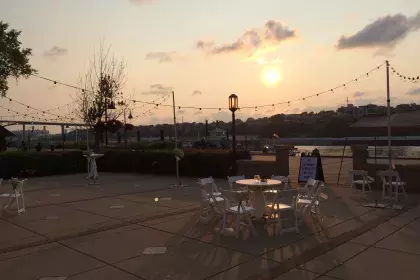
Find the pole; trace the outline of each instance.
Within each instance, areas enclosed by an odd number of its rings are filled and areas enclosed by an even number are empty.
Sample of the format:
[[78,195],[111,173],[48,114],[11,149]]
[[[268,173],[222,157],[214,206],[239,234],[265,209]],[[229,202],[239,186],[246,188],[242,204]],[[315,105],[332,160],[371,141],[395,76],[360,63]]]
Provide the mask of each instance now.
[[[175,95],[174,91],[172,91],[173,107],[173,111],[174,129],[174,148],[177,149],[177,135],[176,118],[176,108],[175,99]],[[179,176],[179,164],[177,159],[175,160],[176,164],[176,175],[178,183],[179,184],[175,185],[173,186],[183,187],[181,180]]]
[[235,116],[235,111],[232,111],[232,143],[233,149],[232,149],[235,160],[236,158],[236,125],[235,121],[236,123]]
[[108,110],[108,100],[106,97],[105,106],[105,145],[107,148],[108,144],[108,126],[107,128],[108,116],[107,112]]
[[125,146],[127,149],[127,131],[126,124],[127,126],[126,117],[126,107],[124,110],[124,132]]
[[345,142],[344,144],[341,158],[339,171],[337,179],[337,187],[339,186],[339,182],[341,174],[342,167],[343,163],[344,156],[347,142],[347,137],[345,138]]
[[386,73],[387,101],[387,112],[388,122],[387,126],[388,138],[388,166],[390,173],[390,178],[389,178],[391,181],[392,160],[392,156],[391,139],[391,118],[390,99],[390,88],[389,69],[389,62],[387,59],[386,64]]

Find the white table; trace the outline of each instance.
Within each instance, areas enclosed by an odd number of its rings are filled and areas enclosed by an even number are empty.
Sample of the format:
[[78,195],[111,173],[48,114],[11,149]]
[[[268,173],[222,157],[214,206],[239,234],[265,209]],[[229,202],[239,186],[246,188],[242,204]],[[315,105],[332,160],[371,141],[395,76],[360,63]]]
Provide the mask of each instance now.
[[236,181],[236,184],[247,186],[253,193],[252,202],[253,206],[255,209],[254,215],[257,219],[261,219],[263,216],[266,204],[265,197],[263,191],[266,189],[272,188],[274,186],[280,185],[283,183],[279,180],[267,179],[267,182],[257,182],[253,179],[246,179],[244,180],[240,180]]
[[93,179],[94,183],[96,183],[96,179],[98,178],[98,173],[97,168],[96,159],[102,157],[103,155],[104,154],[100,154],[90,153],[92,154],[84,155],[87,158],[88,162],[89,169],[88,172],[88,177],[89,179]]

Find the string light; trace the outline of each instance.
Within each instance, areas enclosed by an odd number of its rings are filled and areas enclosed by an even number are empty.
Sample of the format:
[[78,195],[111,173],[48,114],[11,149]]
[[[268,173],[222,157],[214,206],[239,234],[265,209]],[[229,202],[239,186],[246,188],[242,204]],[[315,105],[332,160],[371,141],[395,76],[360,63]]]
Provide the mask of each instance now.
[[[289,107],[292,102],[296,102],[319,96],[326,93],[334,93],[335,90],[345,87],[352,83],[357,82],[364,77],[370,77],[371,73],[381,68],[385,63],[384,63],[371,70],[345,83],[340,84],[340,85],[318,93],[306,96],[291,100],[276,103],[266,104],[254,106],[245,106],[238,109],[250,109],[255,108],[256,112],[258,108],[261,108],[271,106],[275,106],[285,104],[289,105]],[[60,85],[82,91],[83,92],[93,92],[80,87],[68,84],[52,79],[35,74],[32,74],[32,76],[51,82],[55,85]],[[163,102],[156,103],[156,101],[149,102],[145,101],[125,99],[128,101],[132,102],[133,104],[140,103],[144,105],[153,105],[157,107],[172,107],[172,105],[166,104],[162,104]],[[196,109],[201,111],[204,110],[228,110],[228,108],[214,107],[206,107],[184,106],[178,106],[179,109]],[[38,111],[44,111],[48,114],[63,118],[63,117],[55,114],[49,113],[48,110],[42,110],[29,106],[32,109]],[[406,76],[402,76],[407,80],[412,81],[418,81],[420,77],[410,77],[408,80]],[[144,115],[151,112],[151,108],[150,110],[143,112],[143,116]],[[165,101],[168,95],[161,98]],[[14,101],[19,104],[24,105],[23,103]],[[9,99],[10,103],[15,100]],[[392,68],[394,73],[396,72],[394,68]],[[120,98],[124,99],[123,97]]]
[[420,82],[420,76],[408,76],[404,75],[397,71],[394,67],[390,66],[391,72],[392,74],[397,76],[398,77],[402,80],[406,82],[416,83]]

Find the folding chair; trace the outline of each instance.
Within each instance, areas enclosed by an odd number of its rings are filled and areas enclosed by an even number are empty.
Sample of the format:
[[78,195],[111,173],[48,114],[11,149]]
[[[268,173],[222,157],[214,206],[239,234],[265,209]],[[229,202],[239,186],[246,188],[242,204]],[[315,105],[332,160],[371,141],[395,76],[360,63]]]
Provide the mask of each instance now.
[[[399,196],[399,195],[403,194],[408,201],[408,197],[405,188],[406,184],[407,183],[402,181],[397,171],[379,171],[378,174],[382,180],[383,184],[382,196],[384,200],[385,198],[394,199],[398,202]],[[388,195],[386,194],[388,191]]]
[[[286,232],[290,232],[295,231],[299,234],[299,226],[297,206],[297,200],[298,198],[296,190],[284,190],[277,193],[274,203],[269,203],[265,206],[269,209],[267,220],[266,227],[271,223],[276,223],[276,229],[275,227],[276,234],[280,233],[280,235]],[[285,228],[283,223],[286,221],[291,221],[292,225],[293,226]],[[288,214],[291,217],[287,217]]]
[[303,198],[311,199],[316,192],[318,187],[319,181],[312,179],[308,179],[308,180],[303,188],[298,189],[300,193],[300,197]]
[[250,228],[252,233],[257,237],[257,234],[250,217],[255,210],[252,206],[248,206],[244,205],[243,200],[237,201],[236,205],[232,206],[229,201],[226,197],[224,197],[225,201],[225,209],[223,217],[222,226],[222,232],[226,232],[227,220],[227,215],[232,214],[235,221],[235,229],[236,237],[239,237],[240,230],[240,226],[246,226]]
[[209,178],[202,178],[198,180],[198,184],[203,185],[201,186],[206,186],[210,185],[211,187],[211,191],[209,191],[213,196],[217,197],[222,195],[222,194],[219,190],[213,178],[211,177],[207,177]]
[[[371,185],[369,185],[375,181],[372,177],[369,177],[367,171],[361,170],[352,170],[350,171],[349,172],[349,178],[350,182],[349,183],[352,189],[356,189],[354,190],[358,192],[357,185],[361,185],[363,194],[366,192],[372,192]],[[369,190],[366,190],[366,186],[367,188]]]
[[236,185],[236,181],[245,179],[245,176],[243,175],[239,176],[227,176],[227,178],[229,186],[230,191],[233,191],[233,186]]
[[[274,187],[273,188],[264,190],[263,192],[266,202],[267,203],[274,202],[275,198],[276,198],[278,193],[284,190],[288,190],[290,188],[289,183],[289,178],[285,176],[279,176],[273,175],[272,174],[271,179],[281,181],[282,183],[282,185]],[[271,201],[270,199],[271,197]]]
[[[324,183],[318,181],[316,189],[311,195],[307,195],[303,196],[299,195],[297,201],[298,216],[299,220],[299,224],[301,224],[308,213],[319,215],[320,214],[319,205],[319,198],[322,190],[324,186]],[[323,194],[323,198],[327,195]]]
[[223,197],[219,196],[213,196],[213,194],[208,192],[202,188],[201,193],[200,215],[200,221],[204,223],[208,223],[211,220],[217,216],[221,216],[224,211],[224,204],[225,200]]
[[[4,198],[8,199],[8,200],[2,210],[5,210],[10,208],[14,202],[16,203],[17,213],[19,215],[24,212],[26,211],[24,197],[23,186],[26,179],[22,180],[19,180],[19,181],[16,187],[13,192]],[[3,180],[2,178],[1,181]]]

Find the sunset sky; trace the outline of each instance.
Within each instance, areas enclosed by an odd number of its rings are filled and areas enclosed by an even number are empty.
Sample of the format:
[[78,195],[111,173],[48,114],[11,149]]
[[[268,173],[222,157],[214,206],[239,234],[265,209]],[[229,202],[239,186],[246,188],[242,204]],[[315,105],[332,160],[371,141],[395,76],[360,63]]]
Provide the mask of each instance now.
[[[248,0],[78,0],[0,0],[0,19],[10,24],[12,28],[22,30],[21,39],[25,47],[33,48],[32,64],[38,71],[39,75],[70,84],[78,85],[79,79],[87,70],[93,54],[99,47],[102,41],[111,46],[114,54],[125,61],[127,66],[127,80],[123,92],[137,100],[152,101],[165,92],[175,91],[177,106],[214,107],[226,109],[229,94],[236,93],[239,97],[239,105],[252,107],[291,100],[318,93],[340,85],[371,70],[388,59],[393,67],[402,74],[411,77],[420,76],[420,3],[416,0],[333,1],[329,0],[310,1]],[[243,119],[275,114],[334,109],[346,103],[346,99],[359,106],[372,102],[385,105],[386,95],[385,66],[367,77],[331,93],[285,105],[240,111],[237,116]],[[76,90],[34,78],[17,82],[10,80],[9,97],[40,109],[47,109],[70,103],[77,94]],[[420,84],[401,81],[398,77],[391,75],[392,106],[403,102],[418,102],[420,95]],[[229,120],[229,111],[182,109],[178,113],[178,119],[186,121]],[[171,122],[171,108],[161,108],[144,117],[141,113],[154,106],[133,109],[136,124]],[[25,107],[1,99],[0,105],[21,112],[26,111]],[[66,116],[71,108],[64,107],[54,113]],[[11,114],[0,108],[3,118]]]

